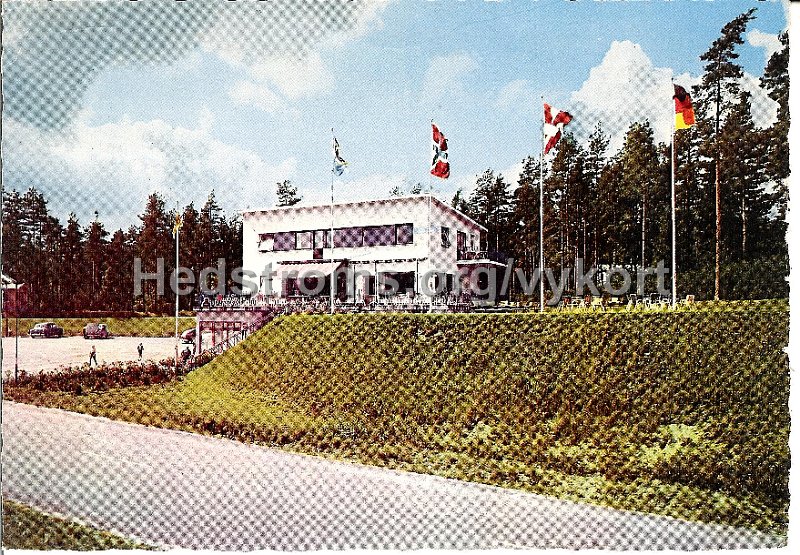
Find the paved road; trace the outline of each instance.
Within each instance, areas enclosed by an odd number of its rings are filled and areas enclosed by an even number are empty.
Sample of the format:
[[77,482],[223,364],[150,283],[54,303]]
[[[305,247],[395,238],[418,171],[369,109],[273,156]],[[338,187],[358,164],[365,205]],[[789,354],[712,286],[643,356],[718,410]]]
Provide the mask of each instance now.
[[706,549],[779,546],[784,540],[752,532],[566,502],[522,492],[416,474],[336,462],[187,433],[145,427],[55,410],[6,402],[3,406],[3,494],[46,510],[69,515],[156,546],[230,550],[275,549],[487,548],[502,547],[647,549]]
[[[58,371],[63,366],[79,366],[87,362],[92,345],[97,348],[97,358],[100,363],[138,360],[138,354],[136,348],[139,343],[144,345],[144,359],[160,360],[174,356],[175,338],[147,337],[133,337],[121,336],[103,340],[87,340],[80,336],[73,337],[55,338],[50,339],[23,337],[19,337],[19,369],[29,372],[45,371],[49,372]],[[13,374],[15,357],[15,338],[5,336],[2,340],[3,353],[2,370],[4,377]],[[187,346],[182,344],[181,349]]]

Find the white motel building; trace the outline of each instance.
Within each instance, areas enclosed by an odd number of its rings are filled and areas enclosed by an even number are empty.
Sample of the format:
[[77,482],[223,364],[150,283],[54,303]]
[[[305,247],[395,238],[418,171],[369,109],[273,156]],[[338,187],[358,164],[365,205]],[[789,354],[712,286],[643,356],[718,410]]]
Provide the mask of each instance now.
[[[361,302],[374,300],[390,293],[418,300],[459,290],[461,294],[471,295],[486,288],[480,281],[487,273],[476,271],[481,268],[504,268],[505,264],[490,259],[480,248],[487,229],[467,216],[428,194],[311,206],[281,207],[243,211],[243,269],[259,276],[259,298],[297,298],[317,295],[321,297],[330,295],[331,274],[336,276],[336,297],[343,302]],[[333,245],[329,243],[333,227]]]

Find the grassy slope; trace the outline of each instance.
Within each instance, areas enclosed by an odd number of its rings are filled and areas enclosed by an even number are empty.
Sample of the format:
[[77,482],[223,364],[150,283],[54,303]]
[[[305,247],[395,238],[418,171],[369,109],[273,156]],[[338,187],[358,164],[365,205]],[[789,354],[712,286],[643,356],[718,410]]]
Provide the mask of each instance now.
[[331,317],[300,316],[281,319],[181,382],[78,397],[62,393],[34,394],[29,401],[148,424],[211,433],[311,453],[517,488],[578,500],[693,519],[743,525],[785,533],[788,498],[788,364],[782,350],[787,340],[788,312],[785,305],[736,305],[734,310],[667,313],[471,315],[355,315]]
[[[64,334],[68,336],[81,335],[83,329],[87,324],[100,322],[107,324],[112,334],[120,336],[161,337],[174,336],[175,319],[170,317],[144,317],[122,318],[19,318],[19,336],[27,335],[27,331],[33,327],[35,323],[52,321],[64,329]],[[181,331],[195,326],[195,317],[180,317],[178,326]],[[3,325],[8,327],[12,336],[15,331],[15,319],[3,320]]]
[[21,504],[4,500],[2,504],[3,524],[3,547],[7,549],[48,550],[74,550],[79,551],[117,549],[148,549],[148,547],[104,531],[45,514]]

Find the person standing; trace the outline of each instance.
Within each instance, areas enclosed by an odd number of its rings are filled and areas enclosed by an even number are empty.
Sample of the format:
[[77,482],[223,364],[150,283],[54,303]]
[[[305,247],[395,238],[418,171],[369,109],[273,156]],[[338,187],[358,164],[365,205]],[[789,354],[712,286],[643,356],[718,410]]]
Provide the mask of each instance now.
[[143,344],[142,345],[141,341],[137,347],[138,356],[138,360],[141,361],[143,357],[143,353],[144,349]]
[[98,364],[96,356],[96,348],[93,344],[90,352],[89,363],[90,368],[92,364],[92,362],[94,362],[95,366],[98,366]]

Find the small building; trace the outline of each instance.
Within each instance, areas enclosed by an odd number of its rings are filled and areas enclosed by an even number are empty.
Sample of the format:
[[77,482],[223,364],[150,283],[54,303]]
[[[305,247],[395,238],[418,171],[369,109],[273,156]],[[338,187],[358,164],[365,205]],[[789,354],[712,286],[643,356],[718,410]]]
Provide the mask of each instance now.
[[487,229],[464,214],[428,194],[381,199],[310,206],[282,207],[243,211],[243,269],[258,275],[258,292],[262,297],[285,298],[329,297],[331,284],[335,278],[335,297],[345,303],[367,302],[387,296],[400,295],[412,298],[430,298],[456,294],[495,300],[496,293],[488,290],[488,272],[482,270],[505,268],[504,262],[492,259],[481,248]]
[[27,304],[28,289],[27,285],[18,283],[9,276],[2,274],[0,278],[2,283],[3,305],[3,313],[4,317],[12,317],[20,315],[24,312]]
[[28,302],[28,285],[17,283],[15,280],[4,274],[0,276],[2,288],[2,315],[4,324],[2,332],[6,335],[11,335],[12,332],[11,327],[13,318],[24,315]]

